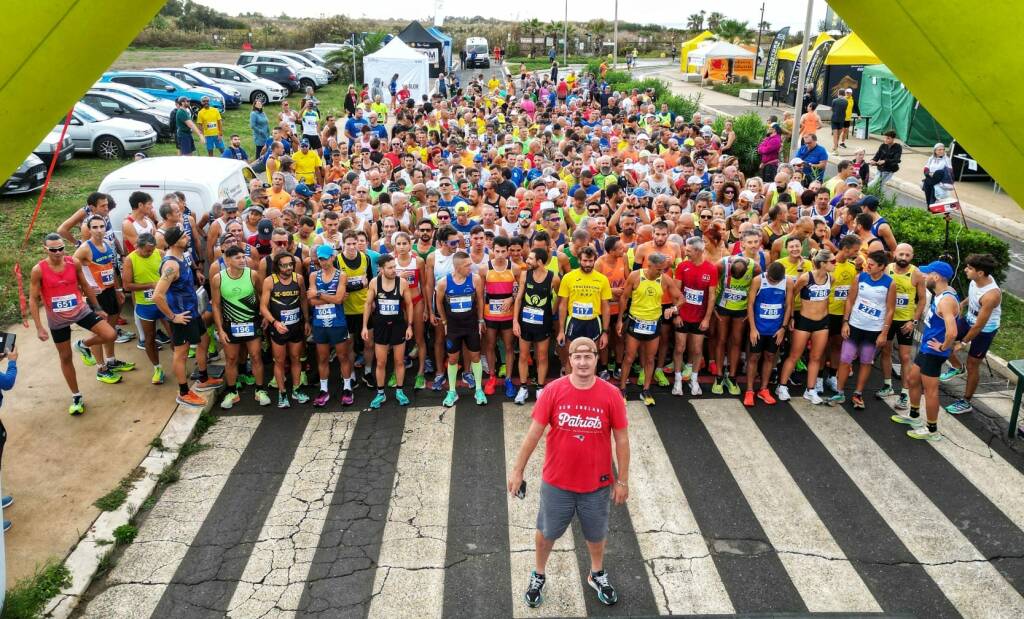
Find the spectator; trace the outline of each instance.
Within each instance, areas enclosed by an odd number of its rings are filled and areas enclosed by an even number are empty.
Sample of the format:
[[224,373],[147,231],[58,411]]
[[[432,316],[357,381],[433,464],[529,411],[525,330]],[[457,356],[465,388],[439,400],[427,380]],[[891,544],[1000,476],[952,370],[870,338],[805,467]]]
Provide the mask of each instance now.
[[896,135],[895,131],[890,130],[884,133],[883,144],[880,145],[873,158],[868,163],[878,168],[878,174],[875,183],[879,189],[883,189],[886,183],[899,169],[902,153],[902,146],[895,141]]
[[814,133],[804,136],[804,143],[798,151],[796,157],[803,161],[803,170],[805,186],[816,180],[820,182],[824,180],[824,174],[828,161],[828,153],[822,145],[818,144],[816,135]]
[[270,137],[269,122],[263,110],[263,101],[257,100],[252,103],[252,108],[249,121],[251,130],[253,135],[255,152],[259,153]]
[[[3,392],[11,390],[14,386],[17,375],[17,362],[18,354],[16,350],[12,350],[11,352],[5,355],[0,352],[0,359],[7,358],[9,362],[6,371],[0,374],[0,407],[2,407],[3,399]],[[7,434],[2,422],[0,420],[0,462],[2,462],[3,449],[7,438]],[[13,503],[13,497],[9,495],[4,495],[0,501],[0,507],[5,509]],[[3,518],[3,531],[5,532],[9,530],[12,524],[9,520]]]
[[924,177],[922,185],[925,195],[925,200],[926,204],[932,204],[936,201],[935,190],[936,186],[943,183],[952,183],[952,165],[950,159],[946,154],[946,150],[944,144],[938,143],[934,145],[932,154],[927,161],[924,168]]
[[815,135],[822,125],[821,119],[816,110],[818,104],[813,101],[809,103],[807,111],[801,116],[800,123],[800,138],[810,135]]
[[760,177],[769,179],[774,178],[777,171],[782,145],[782,129],[779,124],[773,123],[769,128],[765,137],[757,147],[758,154],[760,155]]

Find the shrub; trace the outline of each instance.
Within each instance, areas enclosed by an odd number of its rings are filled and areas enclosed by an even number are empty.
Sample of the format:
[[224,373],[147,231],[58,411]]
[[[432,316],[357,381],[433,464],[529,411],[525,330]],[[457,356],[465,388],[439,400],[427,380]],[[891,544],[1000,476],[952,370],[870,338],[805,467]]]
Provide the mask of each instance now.
[[45,605],[65,587],[70,586],[71,582],[71,575],[69,569],[61,563],[50,562],[43,566],[32,576],[21,580],[7,592],[2,617],[7,618],[30,618],[39,616]]
[[[758,145],[765,136],[766,125],[759,115],[753,112],[749,112],[733,118],[733,129],[736,134],[736,140],[732,148],[732,152],[739,160],[741,169],[746,176],[753,176],[757,174],[760,158],[756,150]],[[724,129],[725,118],[717,117],[712,125],[713,129],[718,136]]]
[[137,535],[138,531],[137,527],[131,524],[124,524],[114,529],[113,536],[117,544],[124,545],[132,543]]

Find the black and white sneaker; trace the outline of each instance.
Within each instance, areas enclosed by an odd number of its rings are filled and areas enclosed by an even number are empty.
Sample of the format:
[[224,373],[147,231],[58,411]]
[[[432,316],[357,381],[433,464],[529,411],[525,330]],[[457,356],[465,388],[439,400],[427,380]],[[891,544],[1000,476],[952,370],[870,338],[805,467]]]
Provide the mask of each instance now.
[[614,605],[619,600],[616,592],[610,584],[606,571],[602,570],[599,572],[591,572],[588,578],[588,583],[597,593],[598,598],[600,602],[608,606]]
[[542,591],[546,581],[545,575],[532,571],[531,574],[528,588],[524,595],[524,601],[529,607],[534,608],[540,606],[543,600]]

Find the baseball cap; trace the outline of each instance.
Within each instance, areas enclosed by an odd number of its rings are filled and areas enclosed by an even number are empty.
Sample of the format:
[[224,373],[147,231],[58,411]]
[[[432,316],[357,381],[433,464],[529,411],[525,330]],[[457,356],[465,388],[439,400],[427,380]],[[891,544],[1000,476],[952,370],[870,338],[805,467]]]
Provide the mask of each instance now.
[[589,352],[596,355],[598,351],[597,345],[592,339],[585,337],[579,337],[571,341],[568,347],[569,355],[578,352]]
[[471,211],[471,207],[465,203],[459,202],[455,207],[455,212],[458,214],[468,213]]
[[302,138],[300,141],[300,147],[302,146],[306,146],[306,147],[310,146],[310,141],[306,138]]
[[332,258],[336,254],[332,246],[326,245],[318,245],[316,252],[316,257],[319,259],[328,259]]
[[796,158],[791,159],[789,163],[794,166],[798,166],[803,164],[804,163],[802,159],[798,157],[794,157]]
[[641,140],[650,141],[650,139],[648,135],[644,133],[640,133],[635,140],[639,141]]
[[305,197],[311,197],[314,193],[312,189],[305,183],[298,183],[294,192]]
[[877,209],[879,205],[879,201],[877,197],[872,195],[862,197],[858,202],[855,203],[856,206],[862,206],[867,207],[873,209]]
[[702,135],[709,134],[713,134],[713,128],[707,125],[705,125],[701,127],[700,132]]
[[222,210],[227,211],[238,211],[238,204],[234,199],[226,198],[221,201]]
[[739,195],[739,199],[743,199],[751,201],[754,201],[756,197],[753,191],[747,190],[742,190]]
[[952,266],[945,262],[937,260],[919,268],[920,272],[927,274],[934,273],[948,281],[952,279],[954,274]]
[[164,238],[166,242],[169,247],[174,245],[184,234],[183,230],[180,227],[176,226],[171,228],[164,233]]
[[647,196],[646,190],[641,187],[638,187],[633,190],[632,195],[638,198],[643,198]]
[[336,183],[328,183],[324,188],[323,192],[337,196],[341,191],[340,186]]
[[685,147],[692,147],[695,145],[695,141],[691,138],[686,138],[683,143],[684,148]]
[[268,219],[261,219],[257,226],[257,239],[265,241],[270,240],[273,230],[273,223]]
[[547,191],[546,196],[548,200],[553,200],[557,198],[561,195],[560,191],[556,188],[552,188]]
[[695,184],[702,185],[703,181],[702,177],[694,175],[687,178],[687,184]]
[[851,176],[846,179],[845,184],[852,186],[858,186],[862,183],[859,178],[855,176]]
[[651,155],[650,151],[646,150],[641,150],[638,157],[642,158],[646,157],[650,157]]
[[251,212],[256,212],[262,215],[263,213],[263,208],[259,206],[253,205],[248,207],[243,211],[243,215],[247,215]]

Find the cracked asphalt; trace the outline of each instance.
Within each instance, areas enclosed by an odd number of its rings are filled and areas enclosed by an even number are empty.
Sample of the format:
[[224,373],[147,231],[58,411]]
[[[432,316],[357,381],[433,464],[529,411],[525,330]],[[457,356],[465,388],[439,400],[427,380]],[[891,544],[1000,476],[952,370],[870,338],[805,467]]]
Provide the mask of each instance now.
[[370,396],[363,389],[351,410],[258,408],[250,400],[221,417],[201,441],[205,448],[183,462],[179,481],[162,489],[153,507],[140,514],[137,540],[115,552],[114,566],[93,584],[76,612],[80,617],[497,617],[837,612],[906,614],[924,617],[1024,617],[1024,494],[1021,490],[1024,457],[993,430],[990,417],[941,418],[944,442],[919,444],[904,438],[904,428],[890,422],[888,404],[874,399],[862,413],[795,402],[748,410],[730,398],[673,398],[661,393],[653,410],[630,401],[631,473],[629,502],[612,509],[606,567],[621,597],[614,607],[601,606],[585,582],[590,560],[577,525],[556,543],[549,565],[544,605],[529,610],[520,600],[531,569],[543,441],[529,463],[527,499],[519,500],[503,491],[508,467],[529,424],[529,409],[495,401],[481,408],[463,398],[454,409],[443,409],[434,393],[420,393],[407,410],[388,403],[379,411],[364,410]]

